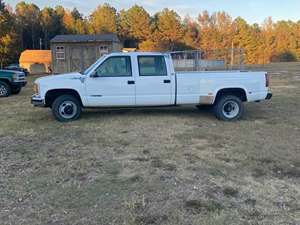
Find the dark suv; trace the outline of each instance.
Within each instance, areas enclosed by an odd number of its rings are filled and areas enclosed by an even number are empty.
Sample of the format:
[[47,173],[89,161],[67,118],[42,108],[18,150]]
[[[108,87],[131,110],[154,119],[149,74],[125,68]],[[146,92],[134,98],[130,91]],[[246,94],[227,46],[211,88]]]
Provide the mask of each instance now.
[[25,72],[6,70],[0,70],[0,97],[7,97],[12,94],[16,94],[20,93],[21,89],[27,84],[26,77],[24,73]]
[[20,67],[20,65],[18,64],[11,64],[3,69],[8,70],[10,70],[24,72],[25,76],[28,76],[29,74],[28,70],[24,68]]

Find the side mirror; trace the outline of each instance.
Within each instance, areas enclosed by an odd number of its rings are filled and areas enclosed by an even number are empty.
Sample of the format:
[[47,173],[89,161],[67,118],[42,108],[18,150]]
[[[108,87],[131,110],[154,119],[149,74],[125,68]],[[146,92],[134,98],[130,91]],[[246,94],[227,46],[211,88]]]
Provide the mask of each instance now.
[[98,77],[96,70],[95,72],[94,70],[90,76],[91,78],[95,78]]

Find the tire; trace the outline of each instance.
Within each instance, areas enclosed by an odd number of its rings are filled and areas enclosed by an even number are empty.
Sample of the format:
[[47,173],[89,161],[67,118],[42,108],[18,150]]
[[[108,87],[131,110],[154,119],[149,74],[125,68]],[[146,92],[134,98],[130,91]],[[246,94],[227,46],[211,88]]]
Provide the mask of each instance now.
[[223,95],[225,96],[221,96],[214,105],[214,113],[216,117],[220,120],[227,121],[233,121],[238,120],[243,116],[244,112],[244,106],[240,98],[230,95]]
[[82,109],[79,100],[75,97],[71,95],[63,95],[58,97],[54,100],[54,101],[52,105],[52,112],[56,120],[60,121],[61,122],[68,122],[76,120],[80,117]]
[[1,81],[0,82],[0,97],[7,97],[11,95],[11,86],[5,82]]
[[19,94],[20,93],[22,88],[21,87],[17,87],[12,89],[12,94]]

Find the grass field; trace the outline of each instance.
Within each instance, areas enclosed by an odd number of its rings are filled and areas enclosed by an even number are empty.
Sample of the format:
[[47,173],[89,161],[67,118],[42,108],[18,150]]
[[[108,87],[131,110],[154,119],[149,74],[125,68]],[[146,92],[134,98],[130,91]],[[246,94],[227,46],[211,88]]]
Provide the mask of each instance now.
[[236,225],[241,224],[300,225],[300,63],[290,64],[275,64],[263,67],[271,73],[274,98],[270,102],[246,104],[246,114],[243,120],[233,123],[226,123],[219,121],[208,111],[187,107],[182,108],[107,110],[86,110],[79,121],[66,124],[59,123],[54,120],[49,109],[33,108],[30,103],[30,98],[34,77],[29,77],[29,84],[20,95],[0,99],[0,225],[34,225],[38,224],[55,225],[148,225],[152,224],[175,225]]

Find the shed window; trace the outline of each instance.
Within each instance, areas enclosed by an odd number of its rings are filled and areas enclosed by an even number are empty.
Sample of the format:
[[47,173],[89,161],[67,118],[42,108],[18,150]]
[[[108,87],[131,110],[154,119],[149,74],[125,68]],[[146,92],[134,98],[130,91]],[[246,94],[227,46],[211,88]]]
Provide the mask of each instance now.
[[103,45],[105,46],[100,46],[99,48],[100,56],[104,55],[109,53],[108,48],[108,46]]
[[64,46],[57,46],[56,49],[56,59],[60,60],[64,60],[65,58],[65,50]]

